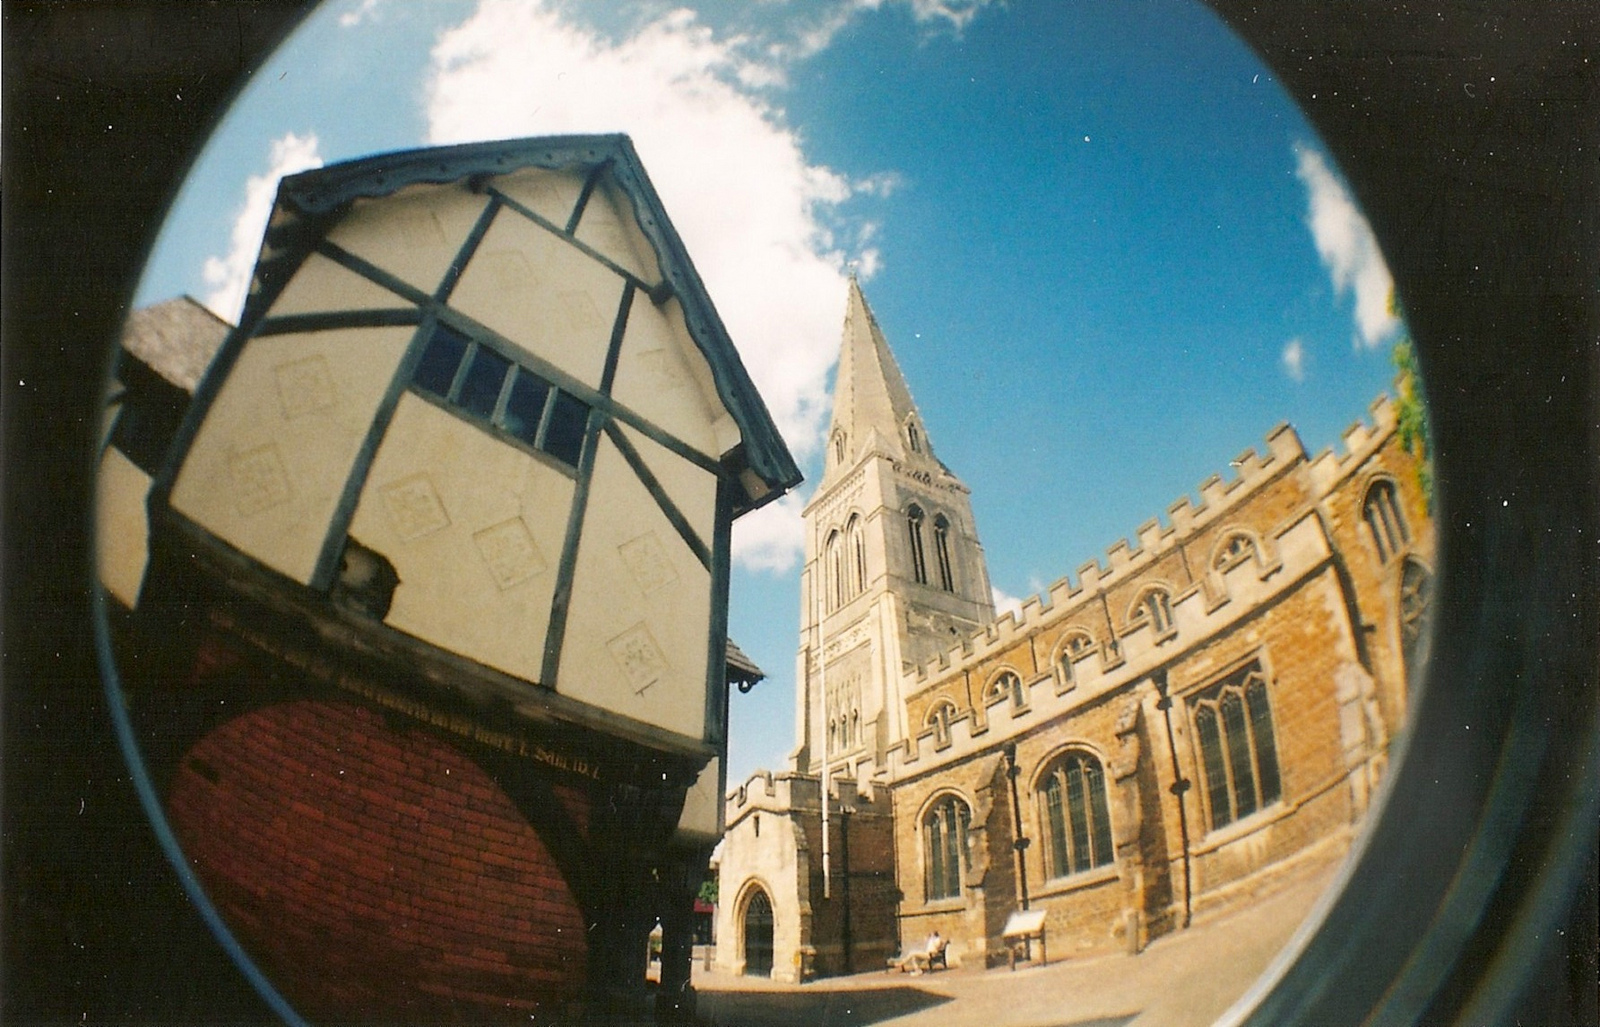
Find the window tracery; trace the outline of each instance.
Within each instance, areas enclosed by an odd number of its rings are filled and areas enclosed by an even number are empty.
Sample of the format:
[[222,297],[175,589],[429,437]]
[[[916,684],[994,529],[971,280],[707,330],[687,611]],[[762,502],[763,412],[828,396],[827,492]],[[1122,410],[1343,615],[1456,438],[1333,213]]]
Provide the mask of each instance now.
[[1105,777],[1100,761],[1089,752],[1071,751],[1057,758],[1045,771],[1037,791],[1041,823],[1045,826],[1046,842],[1046,878],[1061,878],[1112,863],[1114,856]]

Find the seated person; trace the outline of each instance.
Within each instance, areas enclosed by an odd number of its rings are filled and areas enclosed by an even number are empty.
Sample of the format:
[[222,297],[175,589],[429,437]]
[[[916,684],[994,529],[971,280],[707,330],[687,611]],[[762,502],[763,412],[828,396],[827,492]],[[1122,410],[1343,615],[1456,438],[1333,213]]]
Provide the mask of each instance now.
[[929,969],[935,960],[942,963],[946,942],[936,929],[926,941],[922,949],[913,951],[905,955],[899,962],[898,967],[903,972],[908,970],[913,974],[920,974]]

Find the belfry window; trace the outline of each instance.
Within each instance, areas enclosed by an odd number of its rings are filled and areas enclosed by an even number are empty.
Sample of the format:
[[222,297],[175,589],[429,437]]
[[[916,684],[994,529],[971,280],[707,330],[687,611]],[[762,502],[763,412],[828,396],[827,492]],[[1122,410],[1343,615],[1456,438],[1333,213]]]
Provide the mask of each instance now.
[[1282,797],[1274,731],[1266,683],[1257,665],[1252,664],[1188,700],[1200,750],[1210,824],[1213,830],[1252,814]]
[[1381,478],[1369,488],[1363,507],[1363,515],[1371,532],[1380,561],[1387,563],[1409,542],[1409,531],[1400,507],[1397,491],[1393,481]]
[[923,536],[924,513],[920,507],[914,504],[907,510],[907,521],[909,536],[913,578],[917,584],[926,584],[928,579]]
[[941,514],[934,518],[934,537],[941,588],[946,591],[954,591],[954,587],[949,538],[950,528],[948,520]]
[[1042,822],[1047,830],[1046,873],[1048,878],[1061,878],[1111,863],[1114,858],[1104,772],[1098,759],[1089,753],[1071,752],[1052,763],[1042,779],[1038,792]]
[[852,516],[846,527],[845,533],[847,542],[847,556],[849,563],[849,594],[853,597],[865,590],[867,581],[866,564],[866,549],[861,520],[858,516]]
[[476,421],[484,422],[573,468],[579,462],[590,409],[588,405],[495,349],[441,324],[436,324],[412,374],[412,386]]
[[923,820],[924,850],[926,873],[926,898],[930,901],[961,898],[964,871],[968,868],[967,840],[970,823],[970,808],[959,798],[953,795],[943,797],[932,806]]
[[845,599],[845,554],[840,532],[834,531],[829,534],[824,546],[824,584],[827,609],[831,611],[840,607]]
[[922,452],[922,443],[920,433],[917,425],[915,421],[908,421],[906,425],[906,433],[908,442],[912,451],[918,453]]

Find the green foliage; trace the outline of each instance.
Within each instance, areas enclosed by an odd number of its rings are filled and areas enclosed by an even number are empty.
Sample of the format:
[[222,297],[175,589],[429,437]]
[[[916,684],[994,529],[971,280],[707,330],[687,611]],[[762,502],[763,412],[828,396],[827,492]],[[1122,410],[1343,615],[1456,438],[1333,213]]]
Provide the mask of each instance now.
[[1397,431],[1402,447],[1416,459],[1416,470],[1418,482],[1430,513],[1433,506],[1433,467],[1431,441],[1429,433],[1427,405],[1410,335],[1406,333],[1394,346],[1392,358],[1397,371],[1396,387],[1398,394],[1395,406],[1397,417]]
[[699,900],[709,904],[715,905],[718,901],[719,889],[719,882],[717,878],[710,878],[702,882],[698,895]]

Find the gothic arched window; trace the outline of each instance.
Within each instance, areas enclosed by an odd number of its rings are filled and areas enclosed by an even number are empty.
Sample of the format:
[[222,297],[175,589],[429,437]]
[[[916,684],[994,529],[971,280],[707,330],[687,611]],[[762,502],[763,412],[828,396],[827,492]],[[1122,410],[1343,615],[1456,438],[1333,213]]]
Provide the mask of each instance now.
[[1252,664],[1188,700],[1200,750],[1211,829],[1217,829],[1273,803],[1281,797],[1281,786],[1267,685],[1257,665]]
[[1409,542],[1409,531],[1402,512],[1396,487],[1393,481],[1388,479],[1378,479],[1368,490],[1363,505],[1363,515],[1371,532],[1380,561],[1387,563]]
[[1072,685],[1075,679],[1074,662],[1089,653],[1093,646],[1093,641],[1086,633],[1075,631],[1067,636],[1061,644],[1053,661],[1057,677],[1058,688],[1064,690]]
[[849,568],[849,592],[852,597],[859,594],[865,590],[867,581],[866,560],[866,549],[861,520],[858,516],[852,516],[847,524],[845,533],[847,541]]
[[1148,622],[1158,638],[1172,631],[1174,624],[1170,594],[1165,588],[1153,587],[1144,592],[1129,613],[1129,621],[1133,624]]
[[1256,544],[1250,536],[1243,532],[1237,532],[1227,538],[1217,550],[1213,562],[1214,569],[1220,572],[1225,572],[1257,556]]
[[1003,700],[1009,700],[1013,710],[1021,710],[1027,707],[1027,695],[1021,679],[1014,671],[1007,669],[997,674],[989,683],[985,690],[985,700],[986,704]]
[[845,571],[843,546],[840,533],[836,530],[830,533],[824,546],[824,591],[827,609],[831,611],[842,605],[845,598]]
[[923,534],[924,513],[920,507],[914,504],[907,509],[907,521],[909,536],[913,578],[917,584],[927,584],[927,570],[925,556]]
[[958,898],[962,895],[963,875],[968,866],[967,837],[970,824],[970,810],[965,802],[953,795],[948,795],[935,802],[923,819],[924,851],[926,874],[926,898],[930,901]]
[[946,591],[954,591],[954,584],[949,541],[950,523],[941,513],[934,518],[934,531],[936,554],[940,579],[940,586]]
[[936,746],[948,745],[951,739],[950,726],[956,715],[956,709],[953,703],[948,700],[940,700],[931,707],[925,718],[925,725],[934,729]]
[[922,450],[922,444],[920,432],[915,421],[907,421],[906,428],[906,433],[908,442],[912,451],[920,453]]
[[1066,754],[1052,763],[1041,779],[1038,795],[1047,844],[1045,853],[1047,878],[1059,878],[1111,863],[1114,857],[1104,771],[1098,759],[1090,753],[1075,751]]
[[846,436],[844,431],[836,432],[833,438],[833,442],[835,462],[836,466],[842,466],[846,458]]
[[1400,634],[1403,659],[1408,672],[1414,668],[1427,635],[1431,614],[1431,597],[1432,575],[1417,561],[1408,559],[1403,565],[1400,583]]

